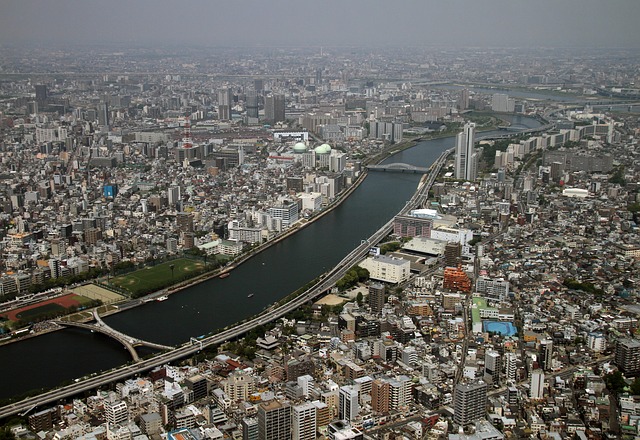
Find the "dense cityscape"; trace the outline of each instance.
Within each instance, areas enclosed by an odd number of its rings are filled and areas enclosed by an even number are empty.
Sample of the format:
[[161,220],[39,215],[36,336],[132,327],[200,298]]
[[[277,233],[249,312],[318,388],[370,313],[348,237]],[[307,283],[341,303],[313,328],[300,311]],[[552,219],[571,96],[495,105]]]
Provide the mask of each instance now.
[[[266,314],[306,292],[310,284],[272,299],[274,306],[254,319],[242,335],[203,348],[195,354],[45,405],[29,404],[32,389],[3,393],[6,438],[37,439],[333,439],[631,439],[640,437],[640,356],[638,291],[640,180],[637,158],[640,101],[638,52],[620,49],[486,49],[317,47],[257,49],[156,48],[77,45],[58,50],[0,47],[0,326],[3,348],[87,324],[128,346],[134,364],[151,360],[157,351],[139,356],[135,347],[149,341],[159,350],[174,350],[161,340],[140,341],[103,323],[100,318],[174,299],[195,284],[237,275],[236,269],[276,244],[283,245],[339,206],[348,206],[361,184],[381,171],[397,177],[425,174],[414,190],[428,190],[417,206],[390,218],[390,232],[318,296],[277,318]],[[396,155],[429,146],[437,138],[451,152],[442,163],[403,163]],[[236,302],[259,300],[261,286],[257,284]],[[60,388],[84,381],[88,377],[64,377],[54,385]],[[10,405],[24,399],[29,410],[12,411]],[[197,348],[206,338],[180,342]],[[316,258],[310,248],[306,262],[313,267]],[[208,338],[223,326],[211,323]],[[353,209],[380,210],[376,205]]]

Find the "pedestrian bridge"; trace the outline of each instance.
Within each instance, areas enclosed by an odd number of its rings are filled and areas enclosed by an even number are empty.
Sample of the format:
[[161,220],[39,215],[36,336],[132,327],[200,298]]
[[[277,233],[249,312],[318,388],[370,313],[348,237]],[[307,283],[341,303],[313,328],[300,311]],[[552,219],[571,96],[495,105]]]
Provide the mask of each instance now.
[[429,168],[419,167],[412,165],[404,163],[393,163],[389,164],[373,165],[368,165],[367,169],[371,171],[394,172],[409,173],[413,173],[426,174],[429,170]]
[[67,327],[74,327],[81,328],[101,333],[114,339],[121,343],[130,353],[134,361],[138,361],[141,360],[134,347],[143,346],[159,350],[172,350],[176,348],[174,347],[155,343],[132,337],[116,330],[107,325],[100,317],[96,311],[93,311],[94,324],[58,320],[54,321],[56,324]]

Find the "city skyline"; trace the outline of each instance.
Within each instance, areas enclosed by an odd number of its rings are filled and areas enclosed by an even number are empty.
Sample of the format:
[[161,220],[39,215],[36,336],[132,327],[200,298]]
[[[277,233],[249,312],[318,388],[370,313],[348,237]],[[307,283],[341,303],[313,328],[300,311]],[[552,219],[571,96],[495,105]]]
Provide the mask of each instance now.
[[21,2],[3,2],[0,24],[0,40],[5,45],[123,44],[129,46],[249,46],[258,47],[281,46],[421,46],[440,45],[456,47],[545,47],[640,48],[640,35],[635,28],[635,18],[640,16],[640,3],[630,0],[617,1],[614,5],[593,0],[570,0],[559,3],[549,0],[535,2],[515,2],[504,0],[437,2],[406,1],[392,6],[380,1],[354,0],[345,5],[334,0],[323,3],[321,8],[314,4],[280,0],[266,3],[253,0],[241,2],[207,2],[196,0],[179,5],[165,1],[141,1],[129,4],[119,1],[105,3],[68,0],[53,3],[40,0]]

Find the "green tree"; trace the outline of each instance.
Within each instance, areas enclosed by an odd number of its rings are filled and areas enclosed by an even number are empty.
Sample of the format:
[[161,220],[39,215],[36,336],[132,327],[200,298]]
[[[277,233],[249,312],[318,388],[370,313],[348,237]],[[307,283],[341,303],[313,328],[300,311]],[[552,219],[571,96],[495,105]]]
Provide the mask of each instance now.
[[362,306],[363,302],[363,295],[361,291],[360,290],[357,294],[356,299],[358,305],[361,306]]
[[640,212],[640,203],[631,203],[633,204],[629,204],[627,208],[629,212],[635,213]]
[[12,432],[11,431],[9,427],[4,427],[0,429],[0,440],[15,440],[16,438]]
[[622,185],[620,186],[625,186],[626,182],[624,175],[624,167],[620,167],[618,168],[617,168],[609,179],[609,183],[618,184]]
[[630,387],[630,390],[633,395],[640,395],[640,377],[637,377],[633,382]]
[[623,390],[626,384],[624,377],[620,371],[615,371],[604,376],[604,381],[609,391],[617,395]]

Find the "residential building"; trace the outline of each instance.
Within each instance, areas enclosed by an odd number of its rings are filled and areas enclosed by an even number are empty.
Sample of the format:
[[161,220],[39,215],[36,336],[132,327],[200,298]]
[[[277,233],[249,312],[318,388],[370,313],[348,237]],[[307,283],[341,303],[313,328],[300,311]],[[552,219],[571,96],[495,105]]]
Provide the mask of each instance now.
[[474,147],[475,143],[475,123],[468,122],[464,125],[463,130],[456,136],[455,151],[455,177],[458,179],[470,180],[471,181],[475,180],[477,176],[477,164],[479,159],[479,155],[475,151]]
[[291,440],[291,407],[288,401],[280,401],[276,399],[269,402],[258,405],[258,440]]
[[303,404],[294,406],[292,408],[292,419],[291,423],[292,435],[292,440],[315,440],[316,436],[316,407],[311,401]]
[[467,383],[460,383],[455,387],[454,402],[454,415],[453,419],[455,423],[461,426],[465,426],[486,416],[487,392],[487,384],[482,381]]

